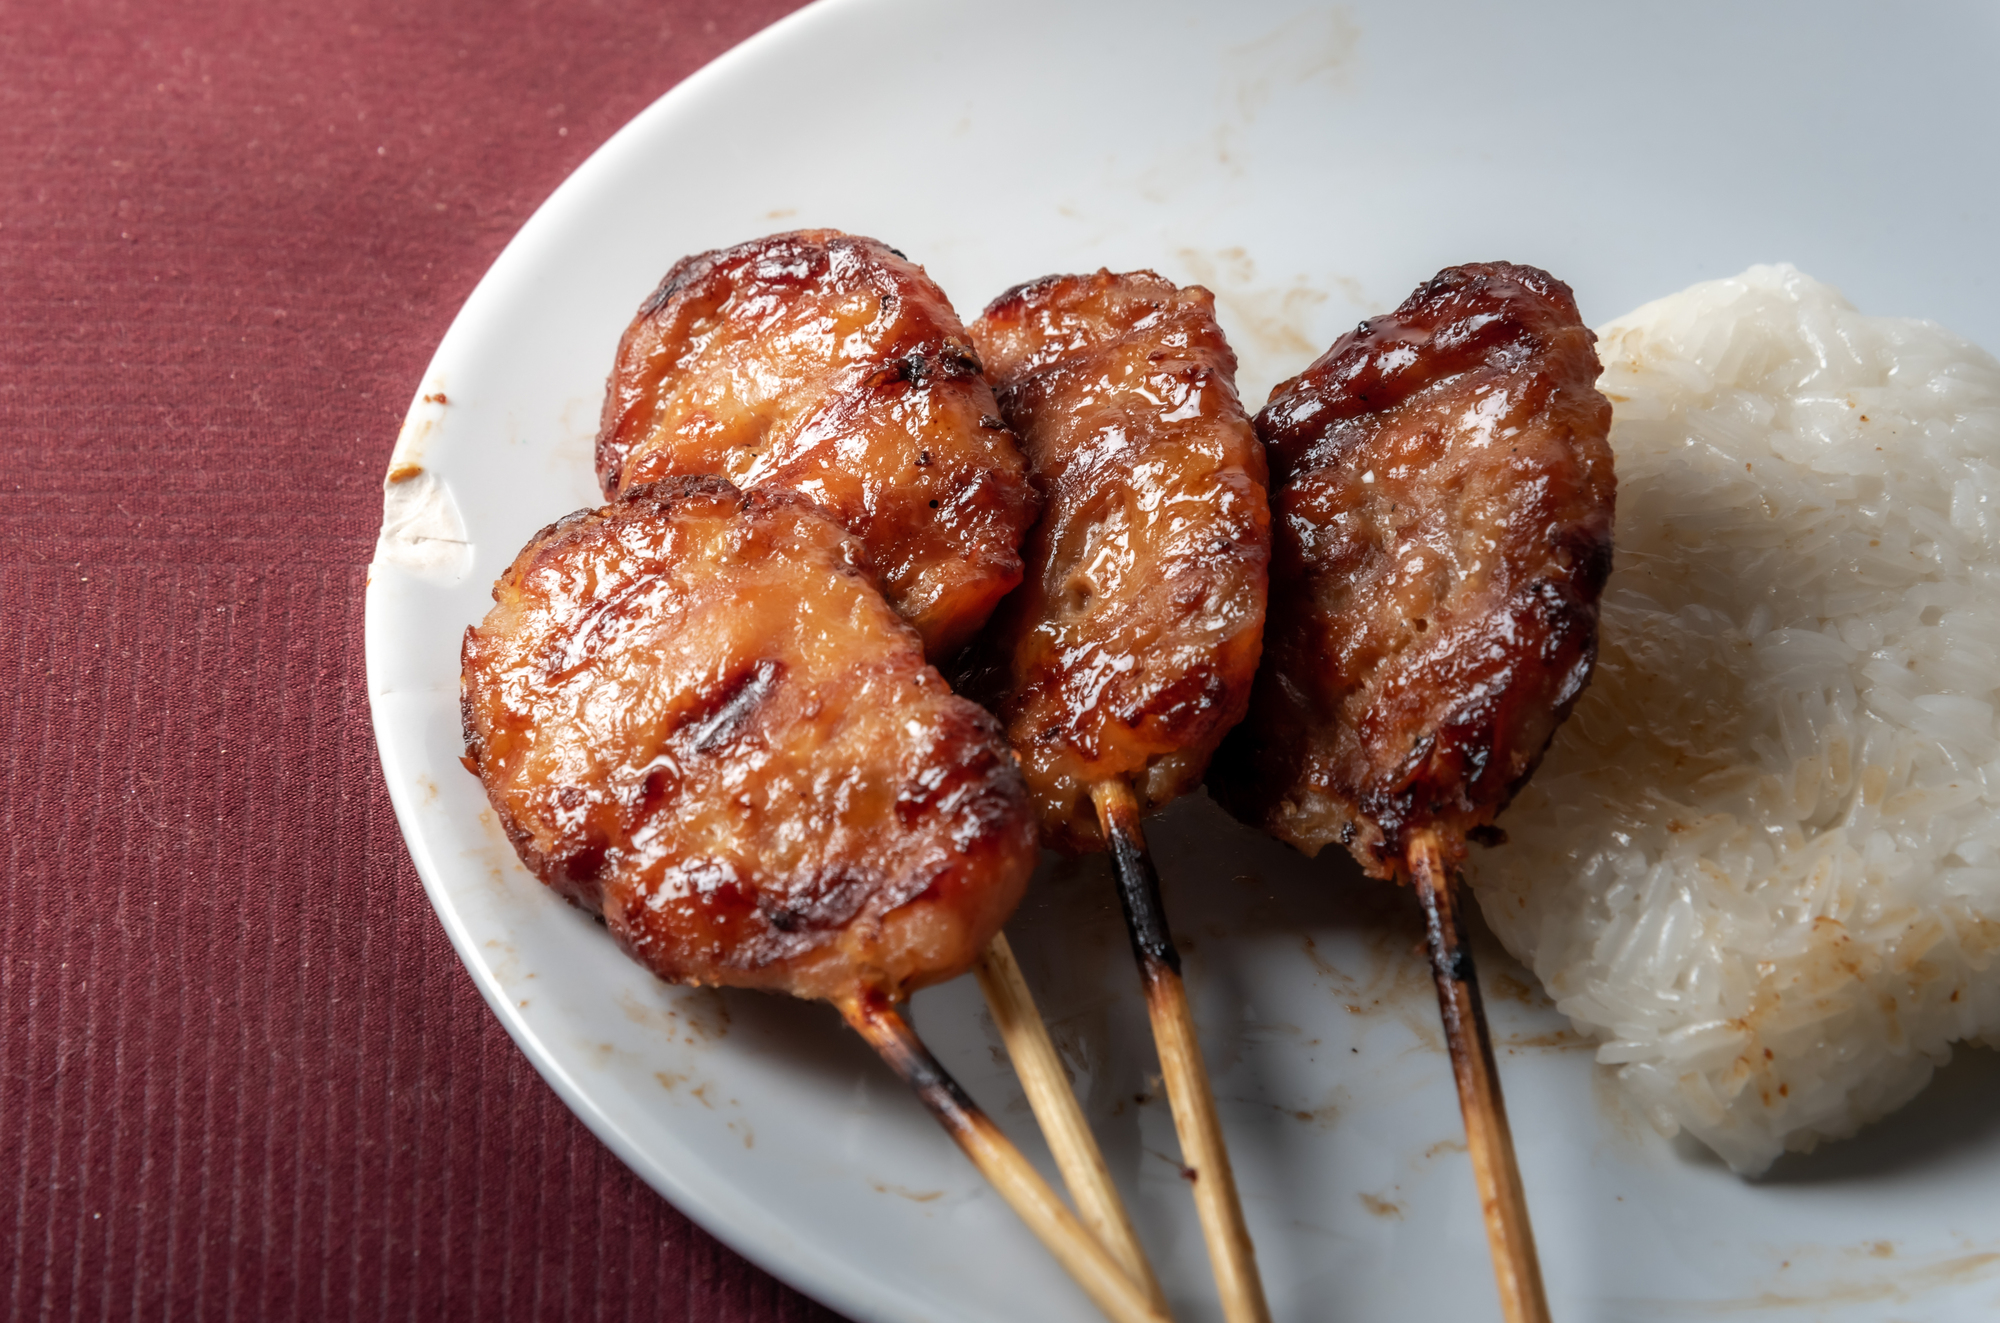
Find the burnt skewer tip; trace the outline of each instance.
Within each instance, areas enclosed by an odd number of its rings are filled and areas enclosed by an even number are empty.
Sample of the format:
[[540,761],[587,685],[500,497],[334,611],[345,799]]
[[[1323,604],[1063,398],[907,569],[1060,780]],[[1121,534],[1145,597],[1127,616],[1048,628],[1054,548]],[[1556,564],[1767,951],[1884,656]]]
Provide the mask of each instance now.
[[1169,1314],[1152,1303],[1067,1208],[1044,1179],[935,1058],[888,999],[876,992],[863,992],[843,1000],[838,1007],[846,1021],[913,1090],[966,1155],[1112,1323],[1170,1323]]
[[1524,1193],[1459,896],[1435,833],[1425,830],[1412,836],[1405,860],[1425,914],[1427,945],[1467,1134],[1468,1152],[1477,1182],[1505,1323],[1548,1323],[1550,1318]]
[[1140,824],[1138,803],[1128,784],[1120,779],[1095,784],[1092,793],[1109,849],[1135,956],[1149,989],[1161,975],[1181,976],[1181,963],[1166,921],[1157,873],[1151,861]]
[[1167,925],[1156,872],[1146,848],[1136,798],[1124,779],[1096,782],[1091,791],[1110,853],[1134,951],[1139,964],[1162,1073],[1227,1323],[1269,1323],[1270,1315],[1181,973],[1179,957]]

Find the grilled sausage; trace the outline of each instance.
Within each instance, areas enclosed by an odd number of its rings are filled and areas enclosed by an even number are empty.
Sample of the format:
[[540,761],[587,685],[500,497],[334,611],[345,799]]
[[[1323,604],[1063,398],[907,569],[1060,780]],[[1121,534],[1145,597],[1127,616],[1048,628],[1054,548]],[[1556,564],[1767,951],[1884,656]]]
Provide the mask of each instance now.
[[1035,515],[1034,495],[965,330],[941,290],[913,263],[881,243],[828,229],[776,235],[680,260],[645,304],[621,341],[605,399],[596,450],[599,478],[607,497],[674,475],[720,474],[744,489],[785,487],[808,497],[864,542],[890,602],[922,635],[932,658],[946,658],[975,633],[1022,574],[1017,547]]
[[869,990],[893,998],[964,971],[1016,905],[1036,861],[1035,823],[1019,772],[988,714],[953,693],[923,659],[918,638],[873,588],[859,541],[789,492],[742,492],[720,478],[677,478],[633,490],[609,508],[576,513],[537,534],[496,584],[494,609],[463,639],[462,700],[468,760],[526,865],[570,900],[600,915],[620,942],[663,979],[757,987],[823,999]]
[[1607,434],[1612,408],[1594,386],[1600,365],[1569,288],[1536,268],[1501,263],[1450,268],[1422,286],[1395,312],[1363,323],[1298,376],[1280,385],[1256,421],[1275,474],[1271,625],[1249,717],[1228,740],[1210,772],[1211,791],[1228,808],[1310,854],[1340,840],[1374,876],[1394,875],[1416,830],[1435,827],[1447,850],[1462,855],[1465,836],[1487,829],[1527,777],[1587,683],[1595,660],[1599,598],[1611,565],[1615,484]]
[[1026,548],[1026,580],[997,613],[962,688],[996,708],[1025,769],[1049,844],[1072,850],[1103,848],[1089,788],[1100,779],[1129,779],[1143,807],[1158,806],[1196,785],[1218,740],[1243,714],[1259,658],[1270,535],[1264,456],[1234,391],[1235,358],[1214,318],[1212,295],[1198,287],[1179,288],[1151,272],[1100,273],[1051,277],[1014,288],[994,302],[972,329],[1008,422],[1018,433],[1047,504]]

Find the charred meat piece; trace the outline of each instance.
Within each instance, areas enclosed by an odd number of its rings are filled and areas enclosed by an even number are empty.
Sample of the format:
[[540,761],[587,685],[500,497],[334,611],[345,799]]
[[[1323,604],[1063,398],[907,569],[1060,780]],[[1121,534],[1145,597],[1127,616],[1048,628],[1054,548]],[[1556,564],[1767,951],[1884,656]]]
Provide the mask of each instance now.
[[576,513],[538,533],[495,585],[495,608],[463,640],[462,699],[468,760],[527,866],[572,901],[601,915],[616,938],[663,979],[756,987],[830,999],[864,990],[892,998],[964,971],[1017,903],[1036,860],[1035,823],[1020,775],[991,718],[924,663],[919,640],[873,588],[859,543],[796,495],[741,491],[713,477],[666,479],[599,511]]
[[1245,712],[1262,638],[1270,530],[1264,455],[1234,391],[1235,358],[1214,318],[1212,295],[1198,287],[1179,288],[1151,272],[1100,273],[1050,277],[1012,289],[993,303],[972,329],[1008,422],[1020,437],[1046,505],[1026,547],[1027,574],[974,650],[966,690],[995,708],[1026,770],[1048,843],[1071,850],[1102,849],[1103,838],[1090,796],[1093,782],[1128,778],[1143,807],[1158,806],[1198,784],[1216,742]]
[[1392,313],[1366,322],[1275,393],[1256,421],[1275,475],[1271,626],[1250,715],[1218,755],[1209,785],[1226,807],[1310,854],[1339,840],[1377,877],[1397,873],[1414,832],[1433,827],[1448,851],[1461,855],[1466,834],[1488,826],[1531,772],[1592,673],[1601,592],[1611,565],[1615,484],[1607,434],[1612,407],[1594,388],[1599,362],[1568,287],[1536,268],[1494,263],[1447,269]]
[[920,267],[876,241],[826,229],[781,234],[684,259],[674,266],[623,336],[609,383],[596,447],[598,476],[608,498],[671,475],[720,474],[744,489],[786,487],[810,498],[864,542],[891,604],[919,630],[932,656],[943,659],[973,635],[1021,575],[1018,546],[1036,511],[1019,452],[1004,426],[967,334],[945,296]]

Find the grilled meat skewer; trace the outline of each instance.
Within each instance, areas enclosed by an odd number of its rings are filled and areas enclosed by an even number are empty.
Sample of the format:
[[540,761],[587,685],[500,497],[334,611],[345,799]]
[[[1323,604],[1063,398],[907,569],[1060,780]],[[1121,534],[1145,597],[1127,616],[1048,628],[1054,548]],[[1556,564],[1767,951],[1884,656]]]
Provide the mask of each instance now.
[[1587,683],[1595,657],[1599,599],[1610,568],[1615,482],[1607,435],[1612,408],[1593,387],[1600,365],[1568,287],[1535,268],[1498,263],[1451,268],[1423,285],[1394,313],[1365,322],[1276,392],[1256,420],[1275,474],[1271,609],[1265,654],[1248,718],[1226,741],[1210,773],[1211,793],[1238,815],[1311,854],[1338,840],[1373,877],[1410,877],[1427,911],[1430,950],[1507,1319],[1546,1319],[1538,1264],[1451,870],[1522,785]]
[[1019,434],[1046,504],[1027,546],[1027,575],[974,648],[966,691],[993,705],[1021,758],[1048,843],[1072,852],[1110,847],[1176,1123],[1226,1316],[1234,1323],[1257,1323],[1270,1317],[1139,817],[1198,784],[1211,751],[1247,705],[1261,640],[1269,534],[1262,451],[1234,393],[1235,362],[1204,289],[1180,289],[1152,273],[1100,273],[1032,281],[1000,296],[972,327],[1007,421]]
[[[750,488],[791,490],[809,499],[861,539],[892,603],[922,633],[930,657],[944,659],[970,638],[1020,577],[1019,543],[1039,504],[965,331],[942,291],[901,253],[871,239],[820,229],[776,235],[685,259],[673,268],[627,330],[607,392],[597,450],[599,478],[608,496],[668,473],[721,473]],[[996,932],[976,963],[978,978],[1040,1123],[1087,1223],[1163,1311],[1164,1300],[1003,933]]]
[[627,952],[668,981],[761,988],[830,1001],[915,1090],[968,1154],[1111,1318],[1154,1323],[1164,1318],[916,1039],[894,1007],[910,991],[965,971],[1018,902],[1036,860],[1035,826],[1019,773],[990,718],[924,663],[919,639],[874,589],[862,545],[802,499],[785,492],[742,492],[718,477],[671,479],[630,490],[616,505],[567,517],[538,534],[498,581],[493,611],[464,637],[462,681],[467,759],[527,866],[574,903],[599,914]]

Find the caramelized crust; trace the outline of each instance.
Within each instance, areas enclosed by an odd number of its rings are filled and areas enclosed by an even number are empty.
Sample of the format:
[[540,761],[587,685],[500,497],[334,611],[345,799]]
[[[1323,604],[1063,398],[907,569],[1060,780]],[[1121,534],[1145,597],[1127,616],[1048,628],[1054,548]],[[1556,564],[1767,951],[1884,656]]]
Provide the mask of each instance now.
[[1008,422],[1019,435],[1046,505],[1027,546],[1028,574],[982,639],[968,691],[994,705],[1026,770],[1047,843],[1071,850],[1103,848],[1089,786],[1102,778],[1129,778],[1143,806],[1158,806],[1197,784],[1216,744],[1245,711],[1261,645],[1270,534],[1264,456],[1234,391],[1235,358],[1214,318],[1212,295],[1198,287],[1180,289],[1151,272],[1050,277],[1012,290],[994,302],[972,329]]
[[604,510],[574,514],[538,534],[496,584],[494,610],[464,637],[462,695],[468,760],[526,865],[574,903],[602,914],[611,932],[650,969],[670,981],[762,987],[823,999],[868,989],[893,997],[964,971],[1017,903],[1036,860],[1034,821],[1020,776],[989,715],[952,692],[922,657],[919,640],[871,587],[857,541],[790,493],[742,493],[723,480],[681,478],[638,489]]
[[1301,375],[1281,385],[1256,420],[1277,481],[1270,634],[1249,717],[1225,745],[1210,776],[1211,790],[1228,808],[1310,854],[1338,839],[1377,877],[1397,874],[1413,831],[1436,827],[1454,863],[1466,834],[1488,826],[1528,776],[1588,681],[1595,658],[1599,598],[1611,565],[1614,474],[1606,437],[1612,408],[1593,387],[1600,365],[1568,287],[1535,268],[1493,263],[1446,269],[1396,310],[1343,337]]
[[945,296],[919,267],[875,240],[816,230],[781,234],[684,259],[674,266],[624,335],[609,382],[597,444],[598,475],[608,498],[671,475],[721,474],[742,488],[783,487],[799,492],[826,510],[865,543],[890,602],[918,629],[932,657],[945,658],[973,635],[1022,574],[1017,548],[1036,511],[1019,452],[1005,429],[966,332]]

